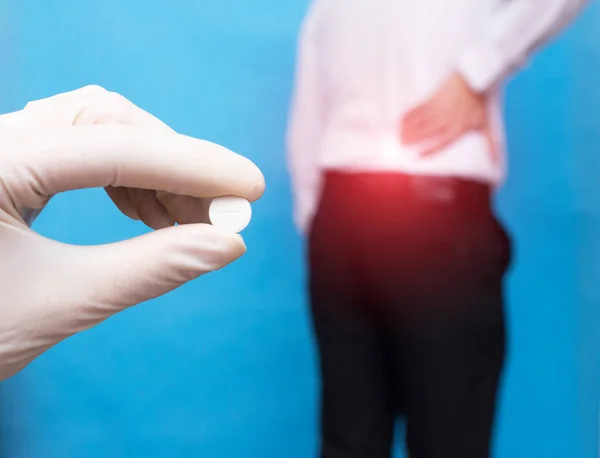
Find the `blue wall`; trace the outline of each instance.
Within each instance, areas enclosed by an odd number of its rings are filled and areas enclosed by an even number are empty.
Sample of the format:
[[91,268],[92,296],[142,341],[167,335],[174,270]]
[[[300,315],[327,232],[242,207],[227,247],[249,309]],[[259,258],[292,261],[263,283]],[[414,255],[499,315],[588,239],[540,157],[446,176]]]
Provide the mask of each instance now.
[[[288,180],[284,162],[283,139],[293,67],[296,34],[307,0],[221,0],[217,1],[157,0],[51,1],[18,0],[6,5],[0,25],[11,24],[10,34],[1,28],[2,52],[16,60],[13,73],[0,72],[6,88],[0,101],[4,110],[20,108],[27,101],[92,83],[118,91],[182,132],[219,142],[253,159],[265,172],[269,192],[255,207],[255,217],[245,236],[250,251],[241,261],[158,300],[127,311],[92,330],[62,343],[3,386],[4,432],[11,436],[12,456],[20,458],[120,457],[303,458],[313,456],[316,445],[316,371],[310,330],[304,308],[302,246],[291,224]],[[600,305],[600,158],[600,89],[600,63],[600,41],[595,34],[600,24],[600,11],[596,3],[566,36],[539,56],[531,67],[510,85],[507,105],[511,154],[511,176],[497,203],[516,240],[516,262],[509,282],[511,353],[500,417],[497,445],[498,458],[588,458],[597,457]],[[139,224],[125,220],[100,190],[76,192],[55,199],[35,227],[48,236],[74,243],[103,243],[136,235],[146,230]]]

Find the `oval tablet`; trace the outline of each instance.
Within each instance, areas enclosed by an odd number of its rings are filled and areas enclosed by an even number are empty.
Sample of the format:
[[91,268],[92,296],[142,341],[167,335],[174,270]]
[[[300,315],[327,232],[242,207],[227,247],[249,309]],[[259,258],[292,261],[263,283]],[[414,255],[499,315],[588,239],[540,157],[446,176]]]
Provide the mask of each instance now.
[[236,233],[240,232],[247,227],[251,219],[252,213],[251,206],[248,200],[235,196],[224,196],[215,198],[212,201],[209,208],[209,217],[211,224],[222,229],[232,233]]

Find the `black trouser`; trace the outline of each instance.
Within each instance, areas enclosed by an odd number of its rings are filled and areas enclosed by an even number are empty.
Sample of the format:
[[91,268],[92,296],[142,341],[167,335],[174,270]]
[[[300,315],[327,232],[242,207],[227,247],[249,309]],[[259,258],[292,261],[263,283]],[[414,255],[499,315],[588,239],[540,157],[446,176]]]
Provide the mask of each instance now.
[[356,173],[328,172],[322,197],[311,231],[309,249],[311,309],[318,343],[322,381],[321,429],[322,433],[321,458],[390,458],[394,421],[399,415],[407,419],[407,444],[413,458],[485,458],[489,456],[498,387],[505,355],[505,326],[503,308],[502,279],[509,263],[510,243],[506,234],[492,213],[489,187],[479,183],[455,179],[417,177],[391,173]]

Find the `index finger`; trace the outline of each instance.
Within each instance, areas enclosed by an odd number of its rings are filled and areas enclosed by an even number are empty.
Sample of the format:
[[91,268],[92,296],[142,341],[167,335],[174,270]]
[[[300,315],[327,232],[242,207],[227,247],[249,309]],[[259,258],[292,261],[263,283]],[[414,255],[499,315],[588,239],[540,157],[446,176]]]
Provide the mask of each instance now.
[[36,184],[28,189],[23,184],[17,195],[22,195],[29,207],[37,208],[32,202],[42,204],[46,197],[68,190],[107,186],[149,189],[200,198],[227,195],[236,195],[254,201],[261,197],[265,188],[264,176],[253,162],[217,144],[161,129],[116,125],[79,126],[35,132],[34,140],[37,146],[32,154],[27,154],[26,173],[31,173],[32,179],[23,181]]

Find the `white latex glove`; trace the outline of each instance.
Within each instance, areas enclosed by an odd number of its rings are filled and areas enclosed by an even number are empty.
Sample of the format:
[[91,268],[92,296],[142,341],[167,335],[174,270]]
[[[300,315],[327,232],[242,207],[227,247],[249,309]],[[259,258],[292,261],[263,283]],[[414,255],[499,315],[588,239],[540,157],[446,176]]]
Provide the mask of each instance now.
[[[263,195],[264,177],[252,162],[217,145],[178,134],[157,119],[118,95],[95,86],[82,89],[28,104],[23,111],[0,116],[0,380],[13,375],[43,352],[65,338],[95,325],[123,309],[159,296],[205,273],[220,269],[246,252],[242,238],[206,224],[208,198],[224,195],[238,195],[253,201]],[[159,230],[134,239],[112,244],[88,247],[67,245],[43,237],[31,230],[28,225],[53,195],[64,191],[103,186],[122,212]],[[174,222],[187,224],[172,227]]]

